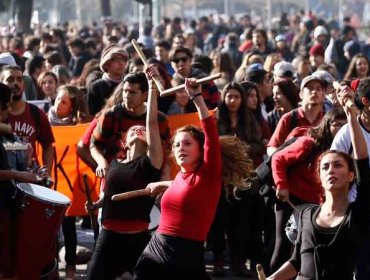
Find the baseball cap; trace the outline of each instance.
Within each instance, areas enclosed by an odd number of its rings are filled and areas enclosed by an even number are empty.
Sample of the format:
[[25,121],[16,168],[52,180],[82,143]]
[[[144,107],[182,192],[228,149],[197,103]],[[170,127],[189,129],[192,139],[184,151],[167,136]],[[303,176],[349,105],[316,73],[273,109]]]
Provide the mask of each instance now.
[[275,75],[279,77],[292,77],[296,72],[296,70],[292,64],[292,63],[284,61],[279,61],[281,62],[276,63],[273,70],[274,74]]
[[11,54],[12,53],[6,52],[5,53],[1,53],[0,56],[0,65],[4,65],[17,66],[16,62],[14,58]]
[[334,78],[328,71],[322,70],[318,70],[313,73],[312,72],[312,76],[318,77],[319,78],[324,81],[327,85],[329,85],[333,83],[335,79]]
[[327,30],[324,26],[320,25],[316,27],[314,31],[314,35],[313,33],[314,38],[317,38],[322,35],[326,35],[324,36],[328,35],[328,31]]
[[275,38],[275,40],[276,42],[281,41],[286,41],[286,36],[282,34],[278,34]]
[[317,81],[320,82],[324,87],[324,81],[320,78],[316,76],[312,75],[310,75],[306,77],[302,80],[300,88],[300,90],[304,90],[303,89],[309,82],[313,81]]

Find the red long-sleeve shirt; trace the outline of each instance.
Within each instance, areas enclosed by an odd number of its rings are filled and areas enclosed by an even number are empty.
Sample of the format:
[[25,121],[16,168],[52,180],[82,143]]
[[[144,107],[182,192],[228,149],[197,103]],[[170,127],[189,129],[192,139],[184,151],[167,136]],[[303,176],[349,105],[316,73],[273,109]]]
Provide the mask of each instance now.
[[194,172],[183,173],[179,172],[170,186],[164,194],[161,201],[161,219],[158,231],[159,233],[199,241],[205,241],[215,213],[221,191],[221,171],[222,167],[220,146],[217,128],[214,117],[209,117],[201,122],[205,134],[204,153],[204,161],[201,167]]
[[321,196],[323,191],[321,185],[316,178],[315,163],[317,156],[308,159],[314,147],[314,140],[308,136],[302,136],[290,145],[279,151],[273,155],[271,165],[275,184],[277,189],[288,189],[291,194],[309,203],[319,204]]

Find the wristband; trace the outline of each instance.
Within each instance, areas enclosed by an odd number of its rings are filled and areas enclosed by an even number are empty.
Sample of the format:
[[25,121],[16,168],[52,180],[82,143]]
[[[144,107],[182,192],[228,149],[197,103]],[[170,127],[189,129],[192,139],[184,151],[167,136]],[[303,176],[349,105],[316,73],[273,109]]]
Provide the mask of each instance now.
[[198,93],[196,94],[192,96],[191,95],[189,99],[192,101],[197,97],[200,96],[202,96],[202,93]]

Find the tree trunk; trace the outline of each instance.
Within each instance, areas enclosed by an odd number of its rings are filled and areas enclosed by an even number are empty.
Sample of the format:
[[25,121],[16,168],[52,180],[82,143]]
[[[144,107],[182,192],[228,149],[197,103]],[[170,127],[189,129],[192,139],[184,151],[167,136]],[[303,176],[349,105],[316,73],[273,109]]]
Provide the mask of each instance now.
[[111,17],[111,9],[110,0],[100,0],[101,10],[103,18],[104,17]]
[[22,32],[31,32],[31,28],[30,26],[33,9],[33,0],[16,0],[16,14],[18,22],[18,30]]

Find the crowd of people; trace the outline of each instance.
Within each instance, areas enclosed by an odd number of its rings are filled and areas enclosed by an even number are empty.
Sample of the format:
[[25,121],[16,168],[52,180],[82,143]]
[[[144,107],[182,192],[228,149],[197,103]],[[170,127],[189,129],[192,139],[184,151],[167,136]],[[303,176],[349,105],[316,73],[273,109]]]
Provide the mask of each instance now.
[[[249,15],[226,22],[211,16],[185,22],[179,18],[165,19],[156,27],[147,22],[141,34],[123,23],[105,22],[103,28],[85,26],[79,30],[69,29],[67,24],[57,28],[42,27],[34,29],[34,34],[7,33],[0,36],[0,145],[0,222],[0,279],[11,279],[14,275],[14,231],[13,220],[17,218],[13,198],[17,183],[51,182],[55,140],[51,127],[88,123],[88,127],[76,146],[76,153],[101,180],[99,200],[86,206],[87,210],[99,212],[100,230],[88,268],[88,279],[117,279],[128,272],[135,279],[210,279],[205,270],[204,253],[206,249],[213,253],[213,276],[226,276],[225,266],[229,265],[231,272],[240,277],[256,277],[256,264],[262,264],[269,279],[354,279],[370,279],[370,204],[368,147],[370,143],[370,42],[360,42],[357,32],[347,17],[343,23],[321,19],[312,14],[302,13],[283,17],[278,29],[269,31],[254,24]],[[66,280],[75,278],[77,237],[75,216],[65,216],[61,225],[65,243]],[[273,182],[268,195],[260,191],[258,178],[253,171],[270,156]],[[168,115],[198,113],[201,128],[190,124],[173,131],[169,128]],[[150,211],[157,204],[162,216],[156,232],[149,231]],[[111,199],[118,193],[148,189],[147,195],[120,201]],[[286,235],[286,224],[292,217],[296,217],[297,229],[295,241]],[[161,97],[157,81],[164,90],[184,84],[183,88],[168,96]],[[5,150],[5,143],[24,143],[26,151]],[[222,74],[219,79],[199,84],[195,81],[216,73]],[[136,39],[148,61],[143,63],[131,40]],[[175,177],[170,176],[173,163],[180,169]],[[46,166],[44,174],[36,173],[40,165]],[[58,271],[54,271],[50,279],[59,279]]]

